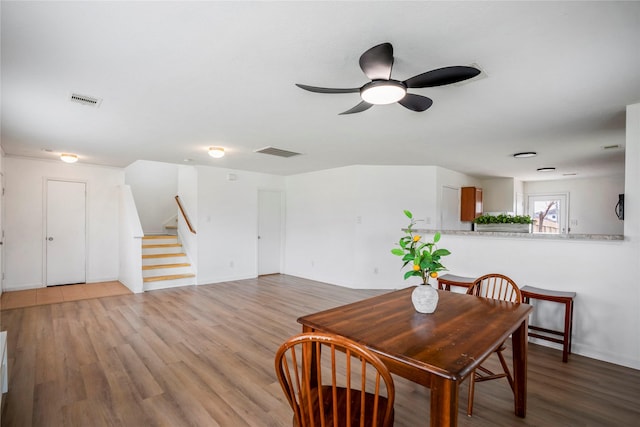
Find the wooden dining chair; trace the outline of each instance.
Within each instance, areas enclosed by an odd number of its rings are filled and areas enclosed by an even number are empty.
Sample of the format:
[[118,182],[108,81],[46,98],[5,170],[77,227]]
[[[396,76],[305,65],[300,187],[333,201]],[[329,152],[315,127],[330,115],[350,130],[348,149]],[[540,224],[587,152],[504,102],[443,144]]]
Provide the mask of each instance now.
[[[513,280],[506,276],[499,274],[487,274],[476,279],[468,289],[467,294],[488,298],[518,303],[522,303],[522,295],[518,287]],[[514,386],[513,379],[503,354],[506,347],[504,342],[494,351],[497,355],[503,370],[502,372],[494,372],[481,365],[471,374],[469,381],[469,387],[467,415],[472,417],[475,383],[502,378],[506,378],[513,392]]]
[[393,425],[394,415],[393,407],[395,391],[392,377],[385,365],[372,351],[342,336],[322,333],[304,333],[292,337],[282,344],[276,353],[275,362],[276,373],[285,394],[294,412],[293,425],[297,427],[354,426],[389,427]]

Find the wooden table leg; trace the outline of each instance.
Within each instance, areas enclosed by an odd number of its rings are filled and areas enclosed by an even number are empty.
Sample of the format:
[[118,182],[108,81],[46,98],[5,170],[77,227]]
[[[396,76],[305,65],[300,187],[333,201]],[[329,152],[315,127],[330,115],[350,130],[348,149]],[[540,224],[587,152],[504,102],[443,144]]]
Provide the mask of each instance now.
[[514,398],[515,414],[520,417],[524,418],[526,414],[527,372],[528,328],[528,319],[525,319],[518,329],[512,333],[513,364],[514,394]]
[[431,382],[430,409],[430,427],[444,427],[448,426],[453,427],[457,426],[459,383],[434,375]]
[[568,301],[565,301],[565,315],[563,343],[563,361],[564,363],[568,362],[568,356],[571,352],[571,342],[572,326],[573,304],[573,300],[569,299]]

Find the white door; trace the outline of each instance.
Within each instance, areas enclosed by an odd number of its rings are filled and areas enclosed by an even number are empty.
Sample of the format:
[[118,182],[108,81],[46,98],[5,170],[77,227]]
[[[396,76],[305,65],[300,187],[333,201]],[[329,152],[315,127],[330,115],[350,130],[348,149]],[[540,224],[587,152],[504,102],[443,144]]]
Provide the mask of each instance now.
[[260,190],[258,194],[258,274],[262,275],[280,273],[281,259],[282,217],[282,193],[279,191]]
[[571,232],[567,225],[569,208],[568,203],[569,196],[567,192],[558,194],[541,194],[528,196],[528,211],[533,221],[533,233],[566,234]]
[[47,180],[46,207],[46,286],[65,284],[84,283],[86,279],[85,271],[86,267],[86,184],[82,182],[74,182],[51,180]]
[[443,186],[442,189],[441,218],[441,230],[459,230],[463,227],[460,221],[460,196],[458,188]]

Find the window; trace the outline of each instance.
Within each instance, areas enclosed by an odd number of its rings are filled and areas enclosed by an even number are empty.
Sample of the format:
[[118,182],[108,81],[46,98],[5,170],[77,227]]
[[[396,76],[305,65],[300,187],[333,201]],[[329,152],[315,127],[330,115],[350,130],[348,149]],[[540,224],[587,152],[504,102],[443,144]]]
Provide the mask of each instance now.
[[553,194],[529,195],[528,200],[528,211],[533,221],[533,233],[564,234],[570,232],[567,226],[568,212],[568,193],[562,194]]

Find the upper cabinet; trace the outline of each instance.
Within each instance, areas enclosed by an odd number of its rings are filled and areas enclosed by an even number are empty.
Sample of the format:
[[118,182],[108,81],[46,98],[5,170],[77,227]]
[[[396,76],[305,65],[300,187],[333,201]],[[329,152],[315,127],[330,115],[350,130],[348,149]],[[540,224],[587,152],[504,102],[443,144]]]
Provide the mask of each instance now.
[[479,216],[481,216],[483,211],[482,192],[482,188],[472,187],[461,187],[461,198],[460,221],[472,221]]

